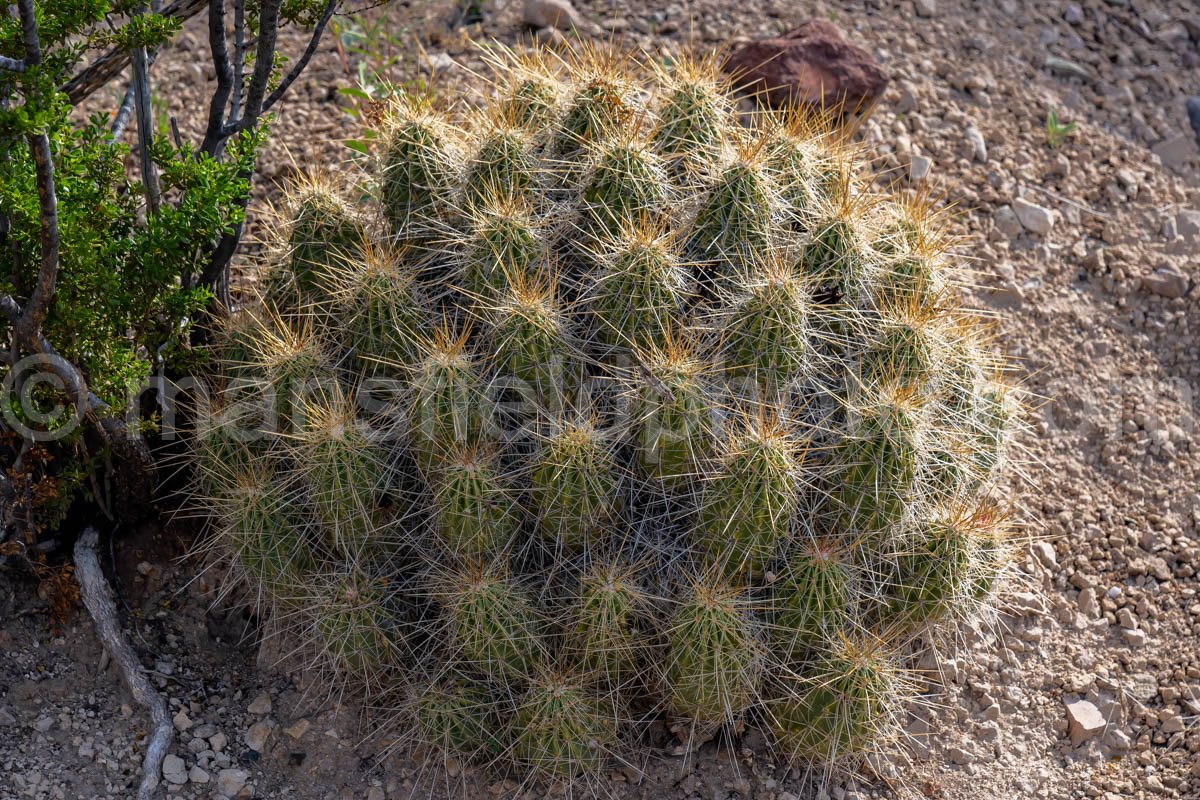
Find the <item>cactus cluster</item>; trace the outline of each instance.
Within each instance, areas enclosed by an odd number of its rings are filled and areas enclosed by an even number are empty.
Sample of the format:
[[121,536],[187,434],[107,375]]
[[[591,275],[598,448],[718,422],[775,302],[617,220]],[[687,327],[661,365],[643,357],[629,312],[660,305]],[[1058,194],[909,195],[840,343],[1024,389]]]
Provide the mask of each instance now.
[[914,643],[981,610],[1005,565],[1005,515],[994,490],[1016,405],[997,354],[954,290],[948,240],[929,202],[877,192],[827,118],[795,112],[740,113],[711,57],[654,62],[598,48],[565,55],[503,53],[487,106],[455,113],[413,96],[398,96],[383,115],[369,192],[314,178],[292,192],[259,301],[237,310],[214,349],[224,381],[195,439],[199,498],[213,512],[218,546],[274,613],[286,615],[292,643],[405,719],[411,734],[448,753],[509,761],[539,779],[593,776],[642,743],[646,725],[664,717],[686,732],[739,723],[760,726],[784,755],[825,767],[866,753],[886,737],[902,704]]

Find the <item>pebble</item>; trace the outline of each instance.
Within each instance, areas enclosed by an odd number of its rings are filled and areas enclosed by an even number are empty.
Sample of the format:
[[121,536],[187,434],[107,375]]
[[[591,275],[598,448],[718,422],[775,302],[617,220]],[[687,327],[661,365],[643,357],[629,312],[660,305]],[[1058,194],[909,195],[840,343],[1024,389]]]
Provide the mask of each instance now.
[[1066,7],[1063,14],[1063,18],[1068,24],[1077,25],[1083,21],[1083,11],[1077,3],[1069,3]]
[[269,714],[272,710],[272,702],[269,695],[265,692],[257,695],[247,708],[248,713],[259,715]]
[[1023,229],[1021,224],[1012,206],[1008,205],[1002,205],[993,214],[993,223],[995,227],[1000,233],[1009,238],[1017,236]]
[[426,54],[420,61],[419,66],[423,72],[430,74],[437,74],[455,67],[455,61],[449,54],[442,52],[443,53]]
[[1198,142],[1200,142],[1200,96],[1187,98],[1186,103],[1186,109],[1189,120],[1189,123]]
[[1187,292],[1189,282],[1187,276],[1172,267],[1160,267],[1142,278],[1142,286],[1153,294],[1170,299],[1182,298]]
[[937,5],[936,0],[915,0],[914,5],[914,9],[918,17],[925,18],[931,18],[937,15]]
[[213,751],[218,753],[224,750],[228,743],[228,737],[222,732],[218,732],[209,738],[209,744]]
[[222,770],[218,773],[216,791],[221,798],[233,798],[239,794],[246,785],[249,779],[249,773],[241,769],[231,768]]
[[51,730],[54,725],[55,720],[51,717],[41,717],[33,725],[34,730],[40,733],[45,733]]
[[1118,622],[1123,630],[1132,630],[1138,628],[1138,621],[1131,608],[1127,606],[1120,609],[1117,615]]
[[1031,592],[1013,592],[1008,597],[1013,610],[1028,614],[1039,614],[1043,612],[1045,608],[1044,604],[1039,596]]
[[1147,635],[1145,631],[1138,629],[1123,629],[1121,633],[1123,640],[1132,647],[1139,647],[1145,644],[1147,640]]
[[965,135],[968,142],[974,147],[974,160],[984,163],[988,162],[988,150],[984,139],[981,133],[975,125],[968,125],[965,130]]
[[1125,732],[1118,728],[1110,726],[1105,732],[1103,736],[1103,744],[1111,750],[1119,752],[1123,752],[1129,749],[1132,744],[1130,737]]
[[1086,700],[1079,700],[1066,703],[1066,708],[1068,723],[1067,733],[1073,746],[1077,747],[1104,730],[1106,724],[1104,718],[1094,703]]
[[188,776],[191,783],[201,785],[209,783],[211,779],[210,774],[199,766],[193,766],[190,771]]
[[1185,162],[1196,154],[1197,146],[1196,137],[1181,133],[1163,140],[1152,146],[1150,151],[1158,156],[1164,165],[1169,168],[1180,168]]
[[1078,601],[1078,605],[1080,613],[1089,618],[1094,618],[1099,607],[1095,590],[1092,588],[1087,588],[1079,592]]
[[1056,216],[1054,211],[1021,198],[1016,198],[1012,204],[1012,209],[1021,225],[1026,230],[1037,235],[1043,236],[1049,233],[1055,224]]
[[264,752],[265,746],[275,724],[268,721],[263,721],[252,725],[248,730],[245,737],[245,741],[248,747],[257,752]]
[[1185,724],[1183,718],[1177,713],[1173,711],[1168,711],[1165,717],[1160,717],[1160,730],[1164,733],[1170,734],[1182,732],[1185,728]]
[[525,25],[532,28],[541,28],[548,27],[562,29],[568,29],[579,26],[579,14],[568,0],[525,0],[522,19]]
[[1048,570],[1052,570],[1057,567],[1057,558],[1054,548],[1049,542],[1043,541],[1036,541],[1030,545],[1031,552],[1035,559],[1044,567]]
[[1186,209],[1179,212],[1174,218],[1176,233],[1181,236],[1191,244],[1200,244],[1200,211],[1190,209]]
[[918,183],[923,181],[929,176],[932,166],[932,160],[924,156],[913,156],[910,163],[910,173],[909,178],[912,183]]
[[311,726],[311,722],[306,719],[301,719],[289,727],[284,729],[284,732],[292,738],[297,740],[301,739]]
[[192,728],[194,724],[187,713],[185,709],[181,709],[173,718],[173,724],[177,731],[185,732]]
[[188,774],[185,763],[182,759],[173,754],[168,754],[164,759],[162,765],[162,773],[164,778],[169,782],[176,785],[182,785],[188,783]]
[[911,113],[917,110],[918,106],[918,102],[916,96],[910,87],[906,85],[901,88],[900,96],[895,106],[895,110],[897,114],[902,115]]

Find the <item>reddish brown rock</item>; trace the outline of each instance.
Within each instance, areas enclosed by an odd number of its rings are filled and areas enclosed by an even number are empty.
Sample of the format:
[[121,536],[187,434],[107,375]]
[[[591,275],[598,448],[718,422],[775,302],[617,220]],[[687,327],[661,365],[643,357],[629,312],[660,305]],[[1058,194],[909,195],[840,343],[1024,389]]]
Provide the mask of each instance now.
[[851,113],[868,108],[875,103],[888,84],[889,76],[869,52],[846,41],[830,22],[818,19],[810,21],[780,37],[765,39],[750,43],[732,53],[724,66],[735,84],[750,91],[762,92],[766,102],[774,108],[793,103],[828,109],[843,108]]

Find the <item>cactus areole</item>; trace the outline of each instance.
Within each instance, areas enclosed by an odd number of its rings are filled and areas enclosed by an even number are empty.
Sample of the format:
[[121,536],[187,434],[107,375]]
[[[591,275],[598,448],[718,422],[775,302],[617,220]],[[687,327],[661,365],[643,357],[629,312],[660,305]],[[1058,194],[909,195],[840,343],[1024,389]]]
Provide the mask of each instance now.
[[877,749],[896,723],[916,645],[981,611],[1005,566],[1005,512],[997,497],[1016,405],[1000,359],[960,300],[944,222],[930,201],[879,193],[857,167],[855,149],[820,119],[795,112],[739,114],[712,56],[660,62],[587,47],[570,54],[496,55],[492,99],[484,109],[453,113],[415,96],[398,96],[382,118],[366,201],[361,176],[311,178],[291,193],[259,300],[238,310],[215,350],[223,385],[195,449],[198,500],[213,514],[215,546],[276,616],[295,646],[428,746],[493,763],[506,760],[528,777],[586,782],[638,747],[640,727],[665,716],[682,735],[731,723],[761,726],[782,755],[828,768]]

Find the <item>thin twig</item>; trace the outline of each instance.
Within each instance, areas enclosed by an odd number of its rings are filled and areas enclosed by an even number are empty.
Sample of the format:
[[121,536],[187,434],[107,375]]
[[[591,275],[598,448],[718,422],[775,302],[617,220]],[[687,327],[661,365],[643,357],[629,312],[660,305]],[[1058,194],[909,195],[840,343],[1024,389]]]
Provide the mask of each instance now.
[[153,729],[143,760],[143,773],[137,796],[138,800],[150,800],[160,780],[162,762],[174,739],[174,727],[163,697],[150,683],[146,671],[125,639],[117,619],[117,611],[112,592],[102,572],[96,553],[98,534],[94,528],[88,528],[79,536],[74,549],[75,575],[80,587],[82,599],[93,621],[97,636],[119,669],[135,700],[150,711]]
[[1061,202],[1076,208],[1079,210],[1101,219],[1109,219],[1110,215],[1095,210],[1091,208],[1069,199],[1055,192],[1033,184],[1028,184],[1025,188],[1031,188]]
[[248,45],[246,37],[245,8],[245,0],[233,0],[234,18],[234,70],[233,93],[230,105],[229,118],[237,118],[240,114],[245,88],[244,74],[246,63],[245,57]]
[[[250,130],[264,113],[282,97],[307,65],[316,51],[329,21],[340,4],[340,0],[326,0],[326,6],[315,26],[303,54],[270,94],[266,93],[277,44],[276,38],[280,1],[263,0],[260,7],[259,35],[256,45],[255,68],[251,76],[241,115],[214,129],[219,120],[215,114],[217,107],[216,96],[210,108],[209,126],[201,150],[213,155],[218,154],[225,140],[236,133]],[[209,261],[199,278],[200,284],[213,287],[219,307],[229,308],[228,266],[239,243],[244,229],[244,222],[237,222],[231,231],[221,237],[213,249]],[[222,83],[221,62],[229,62],[223,23],[219,35],[210,24],[210,44],[217,64],[218,92]],[[223,0],[212,0],[214,6],[221,5],[220,10],[213,10],[224,18]],[[224,97],[219,106],[223,112],[226,103]],[[249,198],[243,198],[240,205],[244,208]],[[241,76],[239,71],[238,82],[240,87]]]
[[301,57],[264,102],[262,110],[265,114],[286,92],[291,85],[305,68],[314,54],[323,36],[324,31],[338,4],[339,0],[328,0],[325,8],[314,28],[304,52]]
[[[145,47],[135,47],[131,53],[131,64],[133,76],[132,86],[135,94],[135,106],[138,123],[138,136],[141,173],[150,215],[157,215],[162,201],[156,167],[152,158],[153,130],[149,68],[149,59]],[[145,12],[145,6],[138,5],[134,16],[142,16]]]
[[131,81],[126,90],[121,104],[110,127],[110,141],[115,143],[120,140],[132,116],[135,96],[134,87]]
[[[60,91],[67,95],[71,104],[76,106],[100,88],[106,85],[124,70],[130,61],[130,51],[122,48],[115,48],[107,52],[60,87]],[[207,6],[206,0],[177,0],[162,10],[162,15],[186,20],[197,14]]]
[[216,158],[222,143],[226,109],[233,86],[234,74],[229,55],[225,26],[226,14],[224,0],[209,0],[208,38],[210,51],[214,67],[217,86],[210,99],[208,119],[204,138],[199,151]]

